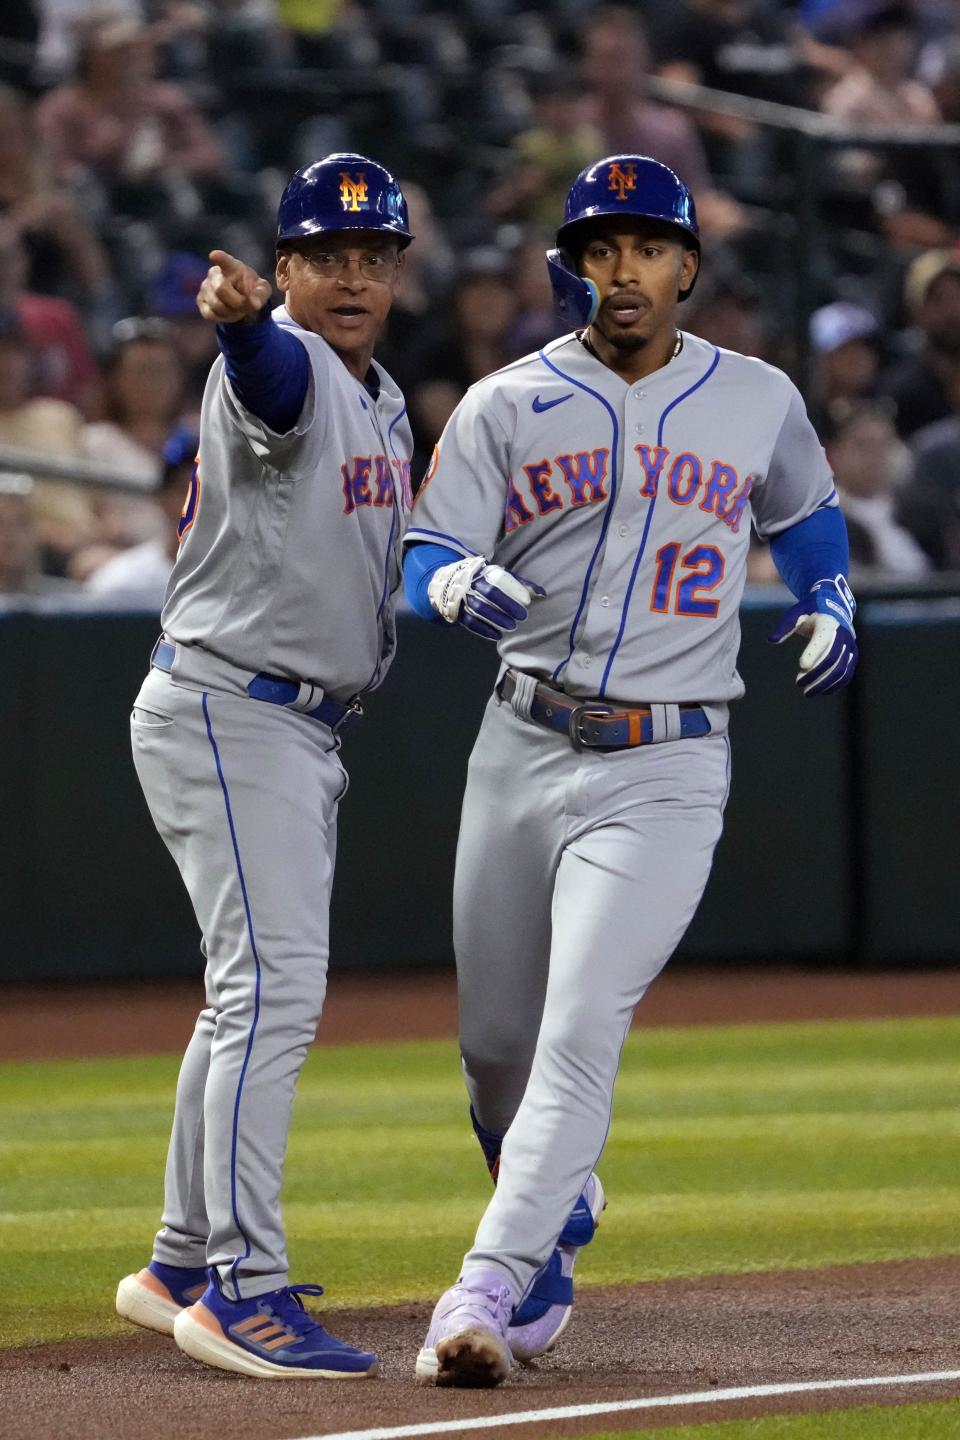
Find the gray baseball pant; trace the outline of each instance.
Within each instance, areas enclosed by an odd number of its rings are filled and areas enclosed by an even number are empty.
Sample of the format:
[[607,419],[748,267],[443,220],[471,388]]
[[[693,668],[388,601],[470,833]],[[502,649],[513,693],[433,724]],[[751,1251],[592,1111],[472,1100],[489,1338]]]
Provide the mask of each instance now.
[[178,1266],[214,1266],[228,1298],[250,1298],[288,1284],[286,1242],[279,1204],[294,1087],[320,1018],[326,988],[330,892],[334,866],[338,804],[347,781],[330,730],[302,714],[233,694],[192,688],[153,668],[141,688],[131,719],[133,760],[155,824],[180,870],[203,934],[206,999],[181,1067],[166,1170],[163,1220],[153,1248],[156,1260]]
[[606,1142],[619,1057],[636,1006],[683,936],[706,886],[729,787],[729,743],[724,733],[613,752],[575,751],[565,738],[522,718],[495,696],[490,700],[469,766],[456,866],[454,914],[462,1061],[471,1103],[482,1127],[505,1135],[497,1188],[464,1261],[464,1270],[493,1266],[505,1272],[519,1300],[545,1263]]

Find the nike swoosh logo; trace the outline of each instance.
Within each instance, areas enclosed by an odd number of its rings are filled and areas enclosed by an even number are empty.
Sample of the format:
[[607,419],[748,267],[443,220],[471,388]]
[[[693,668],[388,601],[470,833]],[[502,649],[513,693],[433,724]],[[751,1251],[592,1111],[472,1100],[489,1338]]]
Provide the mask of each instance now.
[[569,392],[555,399],[544,401],[541,400],[539,394],[535,396],[532,405],[533,411],[537,413],[541,413],[548,410],[570,398],[572,398],[573,392]]

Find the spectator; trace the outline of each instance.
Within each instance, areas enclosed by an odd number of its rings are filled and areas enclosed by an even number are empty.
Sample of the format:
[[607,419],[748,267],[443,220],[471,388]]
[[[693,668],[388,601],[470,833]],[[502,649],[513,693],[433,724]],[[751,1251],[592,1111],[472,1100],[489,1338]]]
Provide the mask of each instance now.
[[32,394],[53,398],[81,408],[88,417],[99,414],[101,400],[100,376],[79,316],[73,306],[63,299],[32,293],[25,288],[29,263],[18,226],[0,214],[0,309],[14,312],[34,351],[31,375]]
[[164,448],[164,463],[156,498],[164,519],[163,533],[116,555],[93,573],[86,583],[87,592],[111,608],[139,609],[160,611],[179,544],[178,526],[199,443],[196,433],[183,429],[174,432]]
[[39,23],[35,4],[28,0],[4,0],[0,21],[0,84],[26,88],[34,68],[36,56],[35,48],[39,33]]
[[[60,400],[32,396],[32,371],[36,360],[33,349],[15,311],[0,311],[0,443],[60,460],[81,457],[83,418],[75,408]],[[90,494],[67,482],[35,477],[29,497],[37,532],[37,540],[43,552],[43,569],[50,574],[65,575],[73,552],[93,539],[95,532],[95,516]]]
[[[584,77],[592,102],[589,115],[602,137],[603,154],[635,153],[649,155],[672,167],[694,193],[700,225],[705,234],[717,239],[737,233],[745,225],[742,213],[733,199],[714,188],[696,126],[684,113],[649,101],[644,91],[644,79],[653,66],[646,33],[637,15],[625,7],[602,7],[590,18],[582,40]],[[554,212],[553,224],[563,208],[561,202]],[[567,178],[568,187],[577,171],[572,169]]]
[[[894,149],[886,153],[883,178],[873,194],[874,204],[883,233],[899,247],[908,251],[951,246],[960,236],[960,171],[956,147],[940,145]],[[960,124],[960,34],[955,33],[934,53],[929,53],[920,78],[927,82],[943,123]]]
[[[105,365],[107,419],[87,426],[84,433],[84,448],[89,459],[143,480],[147,489],[153,489],[160,479],[164,446],[181,413],[184,395],[184,372],[167,324],[163,319],[132,319],[120,321],[114,328],[115,346]],[[162,522],[153,499],[111,492],[98,500],[101,539],[122,548],[155,537]]]
[[949,391],[955,413],[917,431],[912,438],[911,447],[914,463],[913,477],[901,493],[898,513],[900,521],[916,539],[937,569],[960,571],[960,370],[952,378]]
[[415,442],[414,475],[422,474],[428,457],[449,416],[470,385],[506,364],[512,357],[508,347],[508,337],[517,312],[517,302],[510,280],[509,264],[505,256],[493,249],[475,251],[465,259],[452,300],[452,319],[442,324],[423,344],[412,366],[419,378],[410,395],[410,410]]
[[917,48],[915,20],[908,5],[897,3],[879,3],[864,9],[851,28],[849,46],[853,59],[852,68],[823,97],[822,108],[826,113],[848,124],[911,125],[937,124],[940,117],[936,102],[928,86],[912,77]]
[[403,275],[386,324],[377,345],[377,358],[395,379],[406,395],[418,378],[413,363],[423,342],[434,330],[434,316],[448,296],[454,271],[454,257],[442,229],[437,223],[427,192],[414,182],[402,181],[402,189],[407,202],[410,227],[418,242],[404,253]]
[[195,298],[209,267],[209,260],[185,251],[173,251],[168,254],[149,291],[148,308],[152,315],[165,320],[169,327],[169,333],[183,369],[186,407],[198,420],[203,393],[210,367],[218,352],[215,328],[200,317]]
[[881,379],[880,390],[892,398],[897,406],[897,427],[901,436],[907,438],[920,428],[946,418],[952,413],[950,397],[960,365],[960,250],[937,249],[920,255],[908,269],[905,282],[905,305],[914,327],[915,348],[912,354],[892,367]]
[[[654,49],[662,77],[783,104],[807,107],[811,101],[810,71],[807,62],[807,42],[783,9],[760,0],[681,0],[666,6],[651,3],[648,14],[654,30]],[[735,177],[741,192],[764,202],[776,173],[779,147],[775,136],[758,128],[742,117],[700,111],[696,118],[706,142],[709,161],[715,173]]]
[[654,46],[663,76],[745,96],[804,107],[809,105],[809,79],[801,35],[779,6],[767,4],[762,0],[678,0],[669,6],[650,5],[648,14],[654,29]]
[[768,358],[764,318],[757,289],[744,274],[732,273],[715,277],[707,276],[690,300],[689,316],[684,315],[684,328],[717,346],[762,359]]
[[28,475],[0,471],[0,605],[7,596],[44,596],[53,597],[76,593],[76,588],[68,581],[43,574],[35,516],[32,506],[33,483]]
[[815,359],[814,391],[810,412],[816,428],[822,434],[831,414],[838,413],[838,408],[875,396],[878,383],[880,364],[878,323],[874,316],[863,307],[847,302],[839,301],[820,307],[810,318],[810,340]]
[[108,9],[112,16],[138,21],[142,19],[143,7],[142,0],[34,0],[41,18],[41,30],[38,47],[36,76],[46,88],[64,79],[76,69],[79,47],[84,27],[89,20],[91,12]]
[[[877,2],[862,10],[851,30],[850,45],[853,61],[850,71],[823,95],[822,110],[843,123],[903,127],[937,124],[941,116],[930,88],[912,76],[919,43],[915,16],[907,5]],[[940,155],[916,149],[903,152],[847,148],[838,154],[836,163],[846,186],[870,201],[871,219],[897,245],[912,249],[950,243],[950,186],[945,187]]]
[[946,38],[938,45],[925,52],[920,75],[929,86],[944,123],[953,124],[960,123],[960,33],[956,32]]
[[114,306],[114,288],[106,252],[68,192],[53,183],[33,123],[33,115],[20,95],[8,87],[0,86],[0,210],[18,227],[29,261],[29,274],[26,278],[31,289],[71,299],[93,325]]
[[875,402],[861,402],[833,423],[826,442],[826,451],[835,479],[850,538],[851,582],[890,579],[914,579],[930,571],[930,562],[911,534],[896,519],[896,489],[910,469],[909,453],[898,437],[888,408]]
[[79,51],[77,80],[55,87],[38,103],[37,122],[59,179],[68,181],[90,175],[104,185],[108,197],[148,209],[160,202],[182,204],[183,179],[218,175],[225,162],[219,141],[190,100],[176,85],[155,79],[155,48],[148,28],[131,19],[109,13],[88,19]]
[[507,347],[511,358],[517,358],[538,349],[564,332],[565,328],[556,314],[546,261],[545,252],[553,244],[553,234],[546,240],[537,232],[526,237],[512,256],[511,268],[517,311],[507,336]]
[[495,188],[488,200],[488,210],[493,214],[547,227],[555,227],[558,215],[562,215],[572,177],[609,151],[599,128],[588,119],[589,102],[581,92],[577,76],[569,70],[554,69],[531,78],[530,85],[535,107],[535,126],[518,134],[511,143],[511,168],[505,180]]
[[158,482],[164,445],[179,416],[184,390],[184,371],[167,321],[157,317],[132,317],[118,322],[113,330],[114,346],[104,365],[106,420],[85,427],[85,448],[90,459],[150,482]]

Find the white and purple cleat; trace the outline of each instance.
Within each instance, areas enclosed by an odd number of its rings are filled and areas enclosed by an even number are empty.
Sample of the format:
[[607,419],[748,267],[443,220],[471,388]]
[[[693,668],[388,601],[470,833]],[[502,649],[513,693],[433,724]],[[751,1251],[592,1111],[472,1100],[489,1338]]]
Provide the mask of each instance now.
[[418,1385],[453,1385],[467,1387],[489,1387],[497,1385],[508,1376],[513,1364],[506,1334],[513,1308],[513,1295],[501,1272],[490,1269],[470,1270],[442,1296],[435,1307],[428,1332],[416,1362],[415,1377]]

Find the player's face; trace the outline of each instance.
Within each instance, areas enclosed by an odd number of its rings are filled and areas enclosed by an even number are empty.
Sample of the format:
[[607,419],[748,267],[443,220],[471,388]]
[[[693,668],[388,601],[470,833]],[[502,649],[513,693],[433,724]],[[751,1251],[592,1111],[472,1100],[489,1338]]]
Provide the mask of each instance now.
[[339,354],[349,368],[366,372],[377,335],[386,318],[399,282],[402,260],[396,240],[377,232],[341,231],[316,236],[299,244],[296,250],[278,256],[277,285],[285,293],[287,309],[300,326],[321,335]]
[[601,232],[587,243],[580,260],[580,272],[596,284],[600,298],[600,306],[592,327],[616,350],[626,352],[642,350],[674,325],[674,312],[679,292],[688,288],[696,275],[697,256],[663,227],[640,225],[629,230]]

